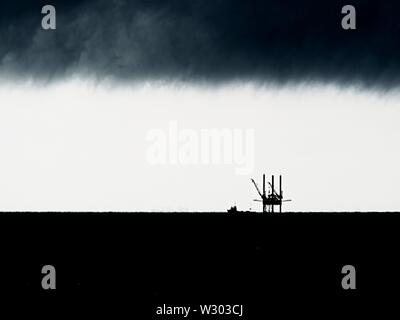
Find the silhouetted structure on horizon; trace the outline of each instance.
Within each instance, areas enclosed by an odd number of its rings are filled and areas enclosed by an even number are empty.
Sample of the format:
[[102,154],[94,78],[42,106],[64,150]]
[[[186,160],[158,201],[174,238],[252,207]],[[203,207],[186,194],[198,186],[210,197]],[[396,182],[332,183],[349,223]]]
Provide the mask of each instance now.
[[263,174],[263,190],[262,194],[256,182],[252,178],[251,180],[253,183],[257,191],[261,198],[261,200],[257,199],[253,199],[255,200],[253,201],[262,202],[262,211],[265,212],[274,212],[274,206],[279,206],[279,212],[282,212],[282,202],[287,202],[292,200],[283,200],[282,181],[282,177],[280,174],[279,179],[279,193],[276,192],[274,188],[274,175],[272,175],[272,179],[271,182],[268,182],[271,188],[271,191],[267,196],[266,192],[265,179],[265,174]]
[[226,211],[229,213],[238,213],[238,211],[236,206],[237,205],[233,206],[229,209]]

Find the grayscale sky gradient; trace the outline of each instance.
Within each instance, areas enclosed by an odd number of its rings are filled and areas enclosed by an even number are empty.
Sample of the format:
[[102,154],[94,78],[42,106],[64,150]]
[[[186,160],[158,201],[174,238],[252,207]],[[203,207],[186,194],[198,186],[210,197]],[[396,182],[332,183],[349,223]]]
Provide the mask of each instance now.
[[[400,208],[398,163],[400,159],[398,119],[400,115],[399,83],[400,75],[398,15],[400,8],[396,1],[352,1],[357,10],[357,30],[345,31],[341,28],[341,1],[234,1],[93,1],[52,1],[57,10],[57,30],[49,31],[41,30],[41,1],[3,1],[0,17],[0,210],[123,211],[223,211],[235,203],[243,210],[260,210],[260,204],[251,201],[258,196],[249,178],[261,181],[262,173],[283,175],[285,196],[294,200],[284,206],[284,210],[305,211],[351,211],[396,210]],[[235,164],[151,165],[146,157],[150,143],[146,139],[152,130],[167,130],[172,121],[180,128],[199,132],[203,129],[255,130],[254,168],[249,174],[237,175]]]

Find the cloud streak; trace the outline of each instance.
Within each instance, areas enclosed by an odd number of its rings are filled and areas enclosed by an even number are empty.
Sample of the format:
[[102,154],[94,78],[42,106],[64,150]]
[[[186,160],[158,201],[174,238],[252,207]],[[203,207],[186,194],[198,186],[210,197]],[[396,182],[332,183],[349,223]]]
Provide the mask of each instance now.
[[191,81],[211,83],[252,80],[282,84],[297,82],[328,82],[343,85],[353,84],[369,88],[383,89],[396,88],[400,83],[400,26],[397,21],[400,14],[400,5],[395,1],[352,1],[357,11],[357,30],[344,31],[341,27],[341,8],[348,3],[334,0],[316,2],[311,0],[285,1],[248,1],[230,0],[210,1],[104,0],[88,1],[51,1],[57,10],[57,31],[46,31],[41,29],[41,6],[47,3],[40,1],[27,1],[16,6],[13,1],[4,1],[0,26],[0,74],[22,79],[29,77],[46,81],[68,77],[74,74],[102,79],[107,78],[124,81],[137,81],[157,79]]

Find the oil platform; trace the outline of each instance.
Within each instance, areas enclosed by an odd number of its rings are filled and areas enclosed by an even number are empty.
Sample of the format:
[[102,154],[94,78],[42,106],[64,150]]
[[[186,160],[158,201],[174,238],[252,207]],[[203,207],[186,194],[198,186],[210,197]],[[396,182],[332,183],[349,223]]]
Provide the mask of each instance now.
[[279,176],[279,193],[275,191],[274,182],[274,175],[272,175],[272,180],[268,183],[270,187],[270,191],[267,195],[266,190],[266,178],[264,173],[263,175],[263,191],[261,192],[257,184],[253,178],[251,180],[255,187],[261,199],[255,199],[253,201],[262,202],[262,212],[270,212],[274,213],[274,207],[279,205],[279,212],[282,212],[282,203],[290,201],[292,200],[283,200],[282,181],[282,175]]
[[[279,175],[279,193],[275,190],[274,181],[274,175],[272,175],[271,182],[268,182],[269,186],[270,186],[270,190],[267,195],[266,188],[266,176],[267,175],[263,174],[263,190],[261,193],[260,189],[254,179],[251,180],[255,187],[261,199],[255,199],[252,201],[261,202],[262,204],[262,213],[268,212],[275,213],[275,206],[279,206],[279,212],[282,213],[282,203],[291,201],[293,201],[289,199],[283,200],[282,181],[282,177],[283,176]],[[229,213],[238,213],[244,211],[238,211],[236,205],[232,207],[226,211]],[[250,212],[249,210],[245,212]]]

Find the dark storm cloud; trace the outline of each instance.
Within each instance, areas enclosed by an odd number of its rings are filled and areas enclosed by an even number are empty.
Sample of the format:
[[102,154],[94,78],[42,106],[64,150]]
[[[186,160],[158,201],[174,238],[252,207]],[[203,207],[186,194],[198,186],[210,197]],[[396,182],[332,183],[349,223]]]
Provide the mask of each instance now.
[[[395,0],[378,1],[288,0],[209,0],[179,0],[167,1],[147,0],[127,1],[121,0],[69,1],[2,1],[0,19],[0,73],[20,78],[31,77],[46,79],[62,78],[76,73],[101,78],[110,77],[123,80],[157,79],[164,78],[195,81],[223,81],[253,79],[285,83],[289,81],[316,81],[346,84],[350,83],[383,88],[397,86],[400,82],[400,7]],[[46,31],[41,29],[41,7],[45,4],[53,4],[57,10],[57,31]],[[355,5],[357,12],[357,30],[344,31],[341,27],[341,8],[347,4]]]

